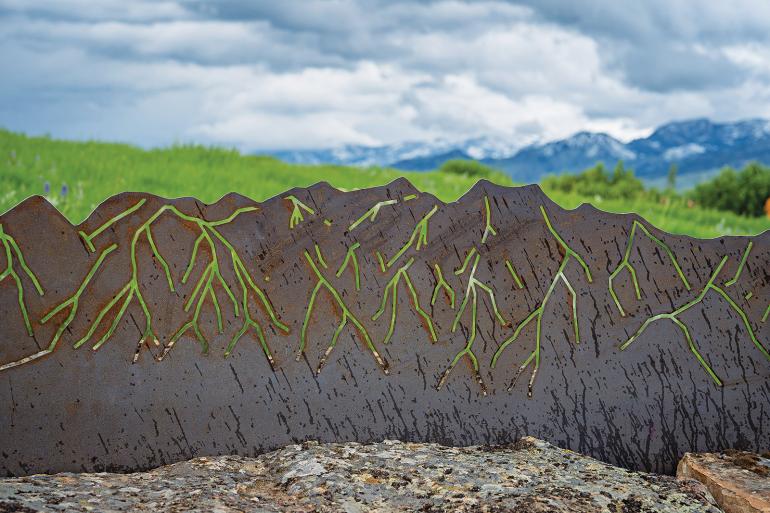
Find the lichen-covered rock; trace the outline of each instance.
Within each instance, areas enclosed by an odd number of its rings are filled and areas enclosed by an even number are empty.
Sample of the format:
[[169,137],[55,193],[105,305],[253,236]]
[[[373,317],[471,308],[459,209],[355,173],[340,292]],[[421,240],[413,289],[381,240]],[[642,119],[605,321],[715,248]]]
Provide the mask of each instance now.
[[367,445],[348,443],[294,445],[254,458],[231,456],[200,458],[130,475],[105,473],[41,475],[0,480],[0,512],[171,511],[200,512],[323,512],[406,511],[571,512],[700,512],[719,512],[708,492],[698,482],[621,469],[529,437],[514,445],[491,447],[480,446],[460,448],[390,441]]
[[723,510],[727,513],[770,513],[770,459],[753,453],[741,451],[726,451],[721,454],[704,453],[698,454],[687,453],[678,464],[677,477],[696,479],[703,483]]

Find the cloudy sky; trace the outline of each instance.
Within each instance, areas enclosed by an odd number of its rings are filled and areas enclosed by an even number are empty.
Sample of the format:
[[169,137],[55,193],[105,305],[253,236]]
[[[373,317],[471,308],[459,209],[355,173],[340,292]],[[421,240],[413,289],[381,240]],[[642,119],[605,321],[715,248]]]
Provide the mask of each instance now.
[[647,133],[653,127],[668,120],[707,116],[718,121],[770,115],[770,3],[765,0],[700,1],[668,0],[627,1],[609,0],[456,1],[332,0],[281,1],[211,0],[0,0],[0,126],[34,134],[124,141],[151,147],[186,141],[234,146],[244,150],[327,147],[345,143],[378,145],[407,140],[458,139],[485,135],[503,138],[516,144],[563,137],[580,130],[604,131],[625,140]]

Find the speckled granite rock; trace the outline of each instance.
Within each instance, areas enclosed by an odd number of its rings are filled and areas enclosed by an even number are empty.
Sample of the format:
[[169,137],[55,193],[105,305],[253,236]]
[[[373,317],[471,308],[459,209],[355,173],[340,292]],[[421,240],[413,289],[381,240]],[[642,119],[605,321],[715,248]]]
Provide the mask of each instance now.
[[677,477],[696,479],[705,485],[722,509],[727,513],[770,513],[770,459],[768,454],[761,456],[753,453],[741,451],[727,451],[721,454],[702,453],[698,454],[687,453],[678,464]]
[[656,512],[719,512],[704,486],[692,480],[677,481],[673,477],[627,471],[531,438],[524,438],[513,446],[452,448],[436,445],[387,441],[368,445],[346,443],[293,445],[255,458],[228,456],[196,459],[140,473],[123,475],[106,473],[42,475],[0,480],[0,512],[100,511],[271,512],[458,511],[489,512],[606,512],[627,513]]

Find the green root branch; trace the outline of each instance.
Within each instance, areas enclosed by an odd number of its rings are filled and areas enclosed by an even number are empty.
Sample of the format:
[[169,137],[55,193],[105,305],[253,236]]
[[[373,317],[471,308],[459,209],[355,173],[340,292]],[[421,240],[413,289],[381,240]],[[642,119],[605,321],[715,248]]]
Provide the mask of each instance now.
[[[336,274],[338,278],[342,275],[348,265],[352,265],[355,279],[355,286],[357,291],[360,291],[360,273],[358,260],[355,251],[360,247],[360,243],[356,242],[349,248],[345,257]],[[320,258],[320,251],[319,256]]]
[[17,291],[17,299],[20,311],[22,315],[28,335],[32,336],[33,332],[24,298],[24,287],[20,276],[14,268],[14,255],[18,265],[26,276],[29,278],[38,294],[42,296],[44,292],[35,274],[28,266],[21,250],[14,238],[5,232],[1,223],[0,226],[0,241],[4,248],[6,259],[6,269],[0,275],[0,282],[9,276],[14,281]]
[[482,237],[481,242],[483,245],[486,241],[489,235],[497,235],[496,229],[492,226],[491,222],[491,218],[490,205],[488,197],[484,195],[485,221],[485,228]]
[[439,294],[440,290],[444,290],[447,298],[450,302],[450,308],[455,309],[455,293],[451,286],[446,281],[443,276],[440,266],[438,264],[434,264],[434,276],[436,280],[436,285],[435,285],[431,300],[431,306],[434,306]]
[[505,263],[506,267],[511,275],[516,284],[519,289],[523,289],[524,285],[522,281],[514,269],[510,261],[506,259]]
[[610,275],[608,282],[609,291],[612,298],[621,315],[625,317],[626,313],[621,304],[614,288],[613,281],[624,268],[628,270],[633,284],[637,300],[641,299],[641,294],[636,272],[634,267],[629,260],[637,229],[641,230],[645,236],[659,247],[666,253],[675,269],[679,278],[689,291],[691,287],[680,266],[672,250],[663,241],[656,237],[642,224],[638,220],[634,220],[632,224],[626,249],[622,259],[620,263]]
[[584,272],[588,283],[592,282],[592,276],[586,263],[564,240],[553,227],[542,205],[541,212],[548,229],[561,246],[564,255],[557,271],[550,283],[539,306],[532,311],[527,316],[515,329],[513,334],[502,342],[492,358],[491,367],[495,368],[499,358],[508,346],[515,342],[524,328],[533,321],[536,323],[535,346],[517,370],[508,388],[509,391],[514,387],[517,381],[527,368],[532,366],[532,371],[528,384],[528,397],[532,397],[536,377],[538,372],[541,359],[542,329],[542,319],[548,303],[557,285],[561,281],[567,289],[571,297],[571,308],[574,334],[576,345],[580,342],[576,292],[564,272],[573,257],[578,263]]
[[[237,343],[251,327],[255,330],[264,354],[272,368],[275,364],[272,353],[266,341],[264,331],[261,325],[250,312],[249,303],[250,295],[254,295],[259,306],[264,310],[272,324],[282,332],[288,333],[289,329],[278,317],[267,295],[255,282],[232,243],[220,233],[218,227],[231,222],[240,214],[257,210],[257,207],[245,207],[237,210],[226,219],[211,222],[185,215],[171,206],[170,210],[180,219],[197,225],[200,233],[194,244],[192,253],[182,280],[183,285],[187,283],[195,266],[201,246],[205,244],[209,251],[210,259],[197,281],[192,293],[184,306],[185,312],[193,311],[192,318],[183,324],[172,337],[159,358],[161,361],[185,333],[192,330],[204,353],[208,351],[208,342],[203,334],[199,323],[202,309],[206,301],[210,301],[214,309],[219,333],[224,333],[222,309],[215,290],[217,285],[222,289],[232,305],[234,318],[243,318],[241,328],[230,340],[224,354],[227,358],[231,354]],[[220,246],[224,248],[236,280],[235,287],[239,294],[239,298],[223,277],[219,250]],[[149,336],[151,330],[149,320],[144,338]],[[170,288],[173,282],[169,281]]]
[[464,297],[452,323],[451,332],[455,333],[459,325],[460,321],[470,303],[471,318],[468,337],[465,345],[454,357],[438,382],[437,389],[441,389],[452,371],[462,358],[468,358],[474,373],[474,377],[481,388],[483,396],[488,392],[481,376],[478,359],[473,350],[473,345],[477,335],[479,289],[488,295],[496,320],[504,327],[508,324],[499,310],[494,293],[490,287],[477,279],[476,274],[480,257],[475,247],[467,253],[462,266],[454,272],[459,276],[465,273],[469,266],[469,262],[473,259],[473,263],[470,267],[468,282]]
[[735,284],[739,279],[741,275],[743,268],[745,267],[748,256],[753,246],[753,241],[749,241],[744,251],[735,274],[732,279],[731,279],[725,283],[725,287],[729,287]]
[[89,234],[87,234],[83,231],[79,231],[79,234],[90,251],[95,252],[96,250],[93,244],[93,239],[99,236],[103,232],[118,222],[136,211],[146,203],[146,199],[145,197],[124,211],[111,218],[95,230]]
[[44,324],[64,310],[69,309],[68,315],[58,327],[50,343],[45,349],[16,361],[5,364],[0,367],[0,371],[10,368],[25,364],[38,359],[51,353],[55,350],[61,337],[77,315],[81,297],[83,293],[97,272],[108,255],[112,252],[117,249],[117,245],[113,244],[101,252],[101,253],[84,278],[78,288],[73,295],[66,300],[55,307],[41,319],[41,323]]
[[394,332],[395,328],[398,306],[398,287],[401,280],[405,284],[415,311],[422,319],[429,332],[432,343],[437,341],[437,335],[432,320],[427,312],[420,306],[418,294],[408,273],[409,268],[414,262],[414,258],[411,258],[404,266],[400,267],[387,284],[385,290],[380,307],[373,316],[371,320],[376,321],[386,310],[389,296],[391,299],[391,316],[388,330],[382,344],[387,344],[390,340]]
[[[112,337],[134,301],[138,304],[145,318],[145,324],[134,357],[136,363],[142,345],[160,345],[153,328],[153,317],[140,285],[140,272],[138,260],[139,244],[143,236],[147,241],[153,256],[163,270],[170,291],[175,292],[175,287],[168,264],[159,251],[153,237],[152,226],[166,212],[182,221],[196,225],[201,233],[195,242],[187,269],[182,279],[183,284],[187,282],[195,265],[202,245],[207,247],[211,256],[195,286],[194,291],[184,307],[185,311],[193,310],[193,315],[171,338],[158,359],[162,360],[184,333],[191,329],[200,343],[204,352],[208,351],[208,343],[199,326],[200,315],[205,301],[210,300],[215,311],[219,332],[223,331],[222,311],[215,290],[215,286],[222,287],[232,303],[235,318],[243,317],[243,327],[231,340],[225,353],[229,355],[237,342],[250,327],[255,329],[264,353],[272,366],[274,362],[261,326],[249,310],[249,296],[253,293],[274,325],[283,332],[288,332],[288,327],[279,320],[266,294],[256,285],[234,247],[219,231],[219,227],[229,223],[243,213],[255,211],[257,207],[247,207],[239,209],[226,218],[215,221],[206,221],[183,213],[170,204],[160,208],[141,225],[133,234],[130,245],[130,277],[113,297],[98,313],[85,334],[73,344],[78,348],[89,342],[106,319],[111,319],[108,328],[91,348],[96,351]],[[76,291],[42,318],[40,323],[46,323],[66,309],[68,315],[59,326],[47,348],[31,356],[4,366],[0,369],[23,364],[50,353],[56,348],[64,332],[71,324],[78,312],[82,295],[108,256],[119,247],[115,243],[101,252]],[[236,298],[233,288],[226,282],[221,272],[220,247],[224,247],[240,290],[240,299]],[[107,228],[139,208],[143,200],[124,212],[110,219],[90,234],[80,233],[89,246],[93,247],[93,239]]]
[[430,219],[438,210],[438,206],[435,206],[421,218],[417,223],[413,231],[409,240],[403,245],[401,249],[394,254],[387,262],[387,267],[389,268],[413,245],[415,246],[415,250],[419,251],[422,246],[426,246],[428,241],[428,224]]
[[[339,336],[349,321],[360,334],[365,344],[385,374],[389,374],[388,364],[376,349],[369,334],[364,326],[350,310],[339,293],[323,274],[309,252],[305,250],[304,255],[317,281],[311,293],[300,336],[300,345],[296,357],[298,361],[304,353],[307,341],[308,330],[318,295],[322,290],[326,290],[337,307],[342,313],[339,324],[324,354],[319,362],[316,372],[320,373],[327,360],[336,346]],[[320,253],[316,245],[316,252]]]
[[379,212],[382,207],[397,204],[399,200],[393,199],[381,201],[377,203],[369,209],[360,217],[349,226],[348,231],[352,231],[367,219],[371,222],[374,222]]
[[723,288],[714,283],[729,257],[724,256],[697,297],[680,307],[669,313],[662,313],[649,317],[630,338],[620,345],[620,350],[625,350],[636,340],[640,337],[649,326],[656,321],[665,319],[670,320],[682,331],[689,348],[699,363],[716,385],[721,387],[723,383],[709,364],[703,357],[697,347],[687,327],[679,317],[681,315],[693,307],[701,303],[709,291],[714,291],[725,300],[733,311],[738,315],[746,329],[752,342],[765,358],[770,362],[770,354],[758,339],[750,323],[746,314],[726,292]]
[[293,229],[304,221],[303,211],[311,215],[317,214],[314,210],[306,205],[293,195],[288,195],[284,199],[289,201],[292,205],[292,210],[289,222],[289,229]]

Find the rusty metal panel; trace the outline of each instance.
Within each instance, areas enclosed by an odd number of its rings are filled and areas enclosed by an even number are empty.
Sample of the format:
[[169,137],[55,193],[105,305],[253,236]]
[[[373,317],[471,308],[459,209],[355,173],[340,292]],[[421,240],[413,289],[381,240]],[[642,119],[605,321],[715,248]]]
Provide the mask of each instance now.
[[233,194],[210,206],[190,198],[170,200],[144,194],[122,194],[103,203],[82,225],[74,227],[42,198],[31,198],[0,218],[0,408],[0,475],[64,471],[137,470],[203,455],[260,453],[296,441],[373,441],[391,438],[458,445],[507,443],[528,434],[627,468],[670,472],[685,451],[716,451],[730,446],[754,450],[770,447],[770,430],[764,428],[770,408],[770,356],[767,351],[770,247],[767,235],[700,240],[663,233],[636,215],[607,214],[587,205],[568,212],[554,204],[536,187],[505,188],[482,181],[457,202],[446,204],[401,179],[379,188],[342,193],[326,184],[293,190],[260,204]]

